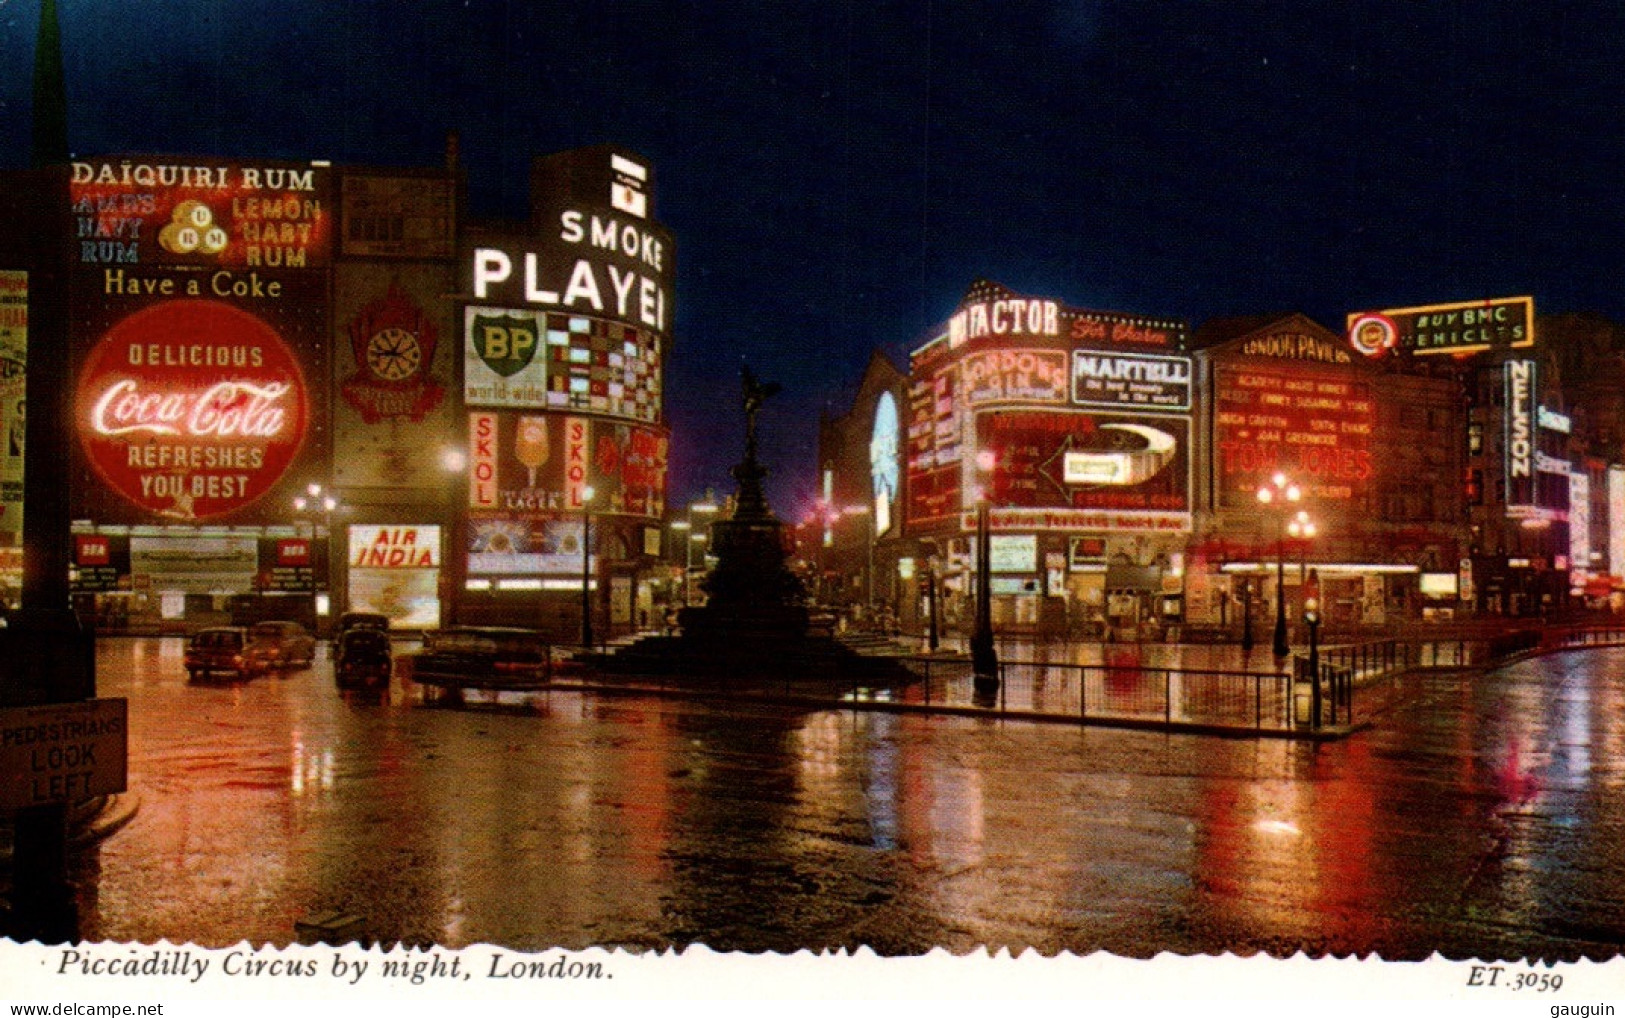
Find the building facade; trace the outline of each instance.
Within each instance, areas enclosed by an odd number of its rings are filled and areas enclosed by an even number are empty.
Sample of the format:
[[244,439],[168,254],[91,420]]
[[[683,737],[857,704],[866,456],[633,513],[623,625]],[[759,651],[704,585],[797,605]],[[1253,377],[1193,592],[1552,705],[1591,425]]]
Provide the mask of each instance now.
[[[34,242],[65,267],[74,412],[71,447],[73,534],[71,585],[77,609],[103,629],[153,633],[280,616],[320,626],[343,610],[381,611],[402,628],[429,628],[451,622],[499,622],[545,628],[561,638],[580,631],[584,587],[602,633],[631,627],[652,602],[646,566],[658,560],[665,491],[664,366],[671,340],[673,241],[653,218],[651,167],[633,153],[602,146],[536,160],[530,216],[517,222],[471,224],[453,145],[443,168],[390,169],[267,161],[128,157],[77,160],[34,194],[33,204],[53,206]],[[26,266],[0,268],[0,321],[0,411],[20,422],[28,295]],[[20,486],[21,450],[0,469],[1,527]]]
[[[1239,635],[1249,615],[1261,633],[1278,600],[1295,627],[1312,580],[1327,624],[1344,631],[1477,613],[1528,614],[1616,598],[1625,556],[1625,481],[1615,409],[1625,341],[1595,322],[1557,323],[1541,347],[1529,297],[1352,314],[1342,334],[1294,313],[1210,320],[1191,336],[1178,321],[1073,308],[983,281],[974,284],[946,322],[911,355],[901,415],[899,528],[879,542],[874,575],[896,581],[893,600],[903,629],[924,632],[934,607],[944,632],[969,625],[977,508],[989,509],[993,620],[1004,631],[1116,636],[1195,629]],[[821,426],[824,508],[873,495],[875,467],[856,454],[898,381],[872,364],[850,412]],[[848,578],[863,575],[866,534],[821,507],[830,573]],[[1588,364],[1597,410],[1586,410],[1575,360]]]

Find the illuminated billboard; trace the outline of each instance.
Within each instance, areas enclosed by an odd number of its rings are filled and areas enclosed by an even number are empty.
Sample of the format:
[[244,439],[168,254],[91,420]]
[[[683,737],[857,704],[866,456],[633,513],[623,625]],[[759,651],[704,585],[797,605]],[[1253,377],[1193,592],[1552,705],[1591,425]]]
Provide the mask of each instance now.
[[1072,401],[1075,405],[1117,409],[1138,409],[1156,411],[1185,411],[1191,408],[1191,362],[1189,357],[1156,355],[1085,349],[1072,351]]
[[349,565],[351,569],[432,569],[440,566],[441,528],[437,525],[351,525],[348,529]]
[[1533,297],[1527,296],[1493,299],[1353,313],[1347,319],[1348,342],[1359,352],[1373,358],[1396,348],[1418,355],[1451,354],[1530,347],[1536,342]]
[[151,305],[118,322],[88,356],[78,378],[77,427],[85,453],[98,475],[128,502],[152,514],[180,520],[206,519],[231,513],[255,502],[280,481],[304,442],[309,421],[309,400],[304,375],[291,349],[263,319],[233,305],[210,300],[174,300]]
[[1110,513],[1111,529],[1156,530],[1190,526],[1190,423],[1187,417],[1069,412],[1003,412],[976,415],[977,448],[991,452],[993,468],[986,483],[989,500],[1003,512],[1067,510]]
[[76,260],[82,265],[199,266],[240,269],[295,269],[323,267],[330,262],[332,223],[329,170],[307,164],[259,162],[181,162],[150,158],[105,158],[72,163],[70,182]]
[[525,515],[582,510],[585,487],[593,487],[592,511],[658,518],[663,515],[669,439],[663,429],[572,416],[492,411],[469,414],[469,509]]
[[327,434],[329,271],[332,243],[331,170],[306,164],[182,161],[138,157],[76,161],[70,170],[72,297],[76,311],[71,329],[78,456],[105,484],[75,490],[76,512],[101,522],[226,520],[245,522],[285,520],[293,493],[324,471]]
[[899,470],[898,466],[900,422],[896,400],[890,391],[881,393],[877,400],[869,450],[874,535],[889,533],[894,521],[894,512],[899,492]]
[[1611,464],[1607,472],[1607,557],[1609,574],[1615,577],[1625,577],[1625,468]]
[[536,311],[469,306],[464,309],[464,401],[467,406],[588,412],[650,423],[660,420],[662,409],[662,343],[657,333],[607,319]]
[[1537,372],[1535,362],[1526,360],[1507,361],[1504,367],[1505,397],[1505,478],[1506,504],[1509,510],[1533,508],[1536,504],[1535,463],[1536,459],[1535,402]]
[[673,310],[670,241],[664,230],[648,222],[628,222],[606,213],[567,208],[536,237],[479,235],[468,262],[472,303],[591,315],[663,334],[669,333]]
[[1369,383],[1350,380],[1347,373],[1272,365],[1266,368],[1220,364],[1215,367],[1214,443],[1219,505],[1231,508],[1255,505],[1257,489],[1279,470],[1290,475],[1303,487],[1306,496],[1316,501],[1347,501],[1364,495],[1375,468],[1371,442],[1377,420]]
[[4,444],[0,448],[0,532],[9,535],[10,544],[20,543],[22,526],[25,434],[25,388],[28,335],[28,274],[23,271],[0,270],[0,439]]
[[1067,357],[1065,351],[1022,348],[983,350],[964,356],[959,363],[964,399],[971,405],[990,403],[1033,403],[1055,405],[1064,404],[1067,396]]
[[959,389],[956,372],[949,367],[922,377],[918,370],[910,382],[907,448],[907,516],[911,524],[951,518],[962,509],[960,464],[963,445],[964,416],[957,395]]
[[596,574],[598,556],[590,553],[584,563],[581,542],[585,522],[579,516],[501,514],[470,519],[467,570],[470,576],[561,575],[581,576],[585,567],[589,575]]
[[947,323],[943,337],[952,351],[966,345],[1000,347],[1009,342],[1064,346],[1076,344],[1115,347],[1161,348],[1182,351],[1187,343],[1183,323],[1124,313],[1092,311],[1069,307],[1051,299],[1020,296],[998,283],[980,279],[972,284]]

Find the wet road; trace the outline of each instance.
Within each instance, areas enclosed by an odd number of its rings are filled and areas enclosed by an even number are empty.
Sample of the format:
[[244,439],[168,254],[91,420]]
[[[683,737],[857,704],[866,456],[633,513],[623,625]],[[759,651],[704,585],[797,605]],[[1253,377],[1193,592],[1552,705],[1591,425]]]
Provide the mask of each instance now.
[[1420,679],[1410,704],[1352,740],[1320,745],[938,717],[748,708],[736,713],[680,701],[551,694],[518,711],[434,710],[413,706],[398,689],[386,703],[341,699],[327,666],[243,684],[188,685],[178,640],[103,641],[99,692],[131,700],[130,787],[142,804],[134,822],[102,847],[85,879],[87,938],[105,940],[289,943],[297,920],[332,911],[357,913],[378,940],[456,946],[485,942],[516,948],[689,945],[748,951],[869,946],[885,954],[1001,946],[1148,956],[1158,951],[1379,952],[1386,957],[1613,957],[1625,935],[1625,649],[1538,658],[1490,676]]

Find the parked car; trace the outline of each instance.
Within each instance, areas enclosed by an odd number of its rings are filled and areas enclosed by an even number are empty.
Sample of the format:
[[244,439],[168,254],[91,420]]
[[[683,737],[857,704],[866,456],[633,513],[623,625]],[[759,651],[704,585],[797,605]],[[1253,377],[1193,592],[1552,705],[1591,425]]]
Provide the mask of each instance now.
[[266,667],[261,659],[248,652],[250,638],[248,630],[242,627],[214,627],[199,630],[189,640],[184,656],[184,663],[190,680],[194,681],[210,675],[222,673],[234,675],[237,679],[249,679],[264,673]]
[[423,650],[402,657],[403,675],[420,684],[460,688],[510,688],[541,685],[551,676],[551,647],[540,632],[520,628],[457,626],[425,633]]
[[377,688],[387,685],[391,676],[393,663],[390,639],[386,632],[373,628],[354,628],[340,633],[335,650],[335,681],[340,688]]
[[249,630],[249,645],[245,653],[262,663],[267,670],[311,666],[315,656],[315,640],[300,623],[285,621],[266,621],[254,624]]
[[387,632],[390,628],[390,620],[388,616],[380,613],[364,612],[345,612],[340,615],[336,628],[335,641],[349,630],[361,628],[379,630]]

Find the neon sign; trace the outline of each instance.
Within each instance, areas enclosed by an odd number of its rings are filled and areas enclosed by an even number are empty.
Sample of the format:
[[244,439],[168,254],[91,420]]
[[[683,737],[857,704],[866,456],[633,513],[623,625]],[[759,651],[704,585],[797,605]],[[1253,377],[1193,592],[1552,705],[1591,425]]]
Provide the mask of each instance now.
[[1533,476],[1534,456],[1534,433],[1532,407],[1536,376],[1535,364],[1531,361],[1507,361],[1505,365],[1506,413],[1506,502],[1509,507],[1534,505],[1535,501]]
[[260,498],[279,481],[305,442],[310,406],[302,373],[290,349],[267,323],[247,311],[213,300],[177,300],[152,305],[116,323],[88,357],[78,385],[78,425],[83,448],[95,471],[123,498],[147,512],[179,519],[203,519],[238,511]]

